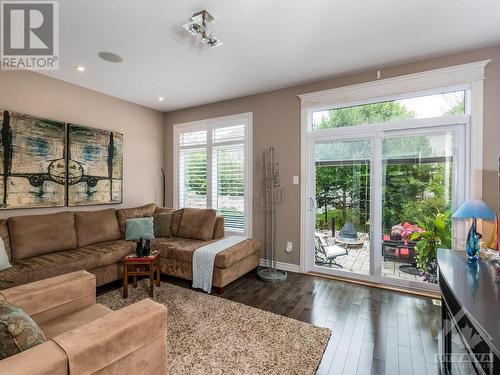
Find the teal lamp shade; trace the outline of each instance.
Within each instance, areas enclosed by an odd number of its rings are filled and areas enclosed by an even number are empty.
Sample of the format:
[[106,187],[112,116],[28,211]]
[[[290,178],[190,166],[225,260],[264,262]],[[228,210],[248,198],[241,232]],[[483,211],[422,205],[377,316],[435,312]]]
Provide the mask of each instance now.
[[473,219],[471,227],[468,233],[466,245],[466,252],[470,261],[474,262],[478,259],[479,249],[479,241],[482,235],[477,232],[477,219],[492,220],[496,218],[495,212],[483,201],[479,199],[468,199],[458,208],[452,216],[453,218],[466,219]]
[[453,218],[470,219],[476,219],[495,220],[496,216],[495,212],[483,201],[479,199],[468,199],[458,208],[452,216]]

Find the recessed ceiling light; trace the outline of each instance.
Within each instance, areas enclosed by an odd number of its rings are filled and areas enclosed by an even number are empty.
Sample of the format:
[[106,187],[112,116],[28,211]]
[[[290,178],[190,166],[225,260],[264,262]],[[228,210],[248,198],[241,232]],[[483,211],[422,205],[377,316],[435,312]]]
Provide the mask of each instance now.
[[76,70],[80,72],[84,72],[86,69],[84,66],[80,65],[79,65],[75,67]]
[[100,51],[99,53],[98,51],[98,56],[102,59],[108,62],[117,63],[121,63],[123,60],[124,59],[120,56],[111,52],[104,51]]
[[164,97],[158,97],[158,101],[163,102],[164,101]]

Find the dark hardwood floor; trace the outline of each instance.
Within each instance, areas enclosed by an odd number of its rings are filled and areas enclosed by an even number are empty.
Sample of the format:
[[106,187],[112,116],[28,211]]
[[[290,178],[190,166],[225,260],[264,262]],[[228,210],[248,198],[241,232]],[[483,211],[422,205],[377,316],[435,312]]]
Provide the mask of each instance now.
[[[434,305],[431,299],[312,276],[290,273],[287,282],[280,284],[269,284],[258,280],[254,273],[250,273],[227,286],[221,297],[316,325],[330,328],[333,332],[316,374],[439,374],[435,356],[438,346],[437,336],[440,329],[440,307]],[[191,284],[182,280],[167,278],[168,282],[187,287]]]

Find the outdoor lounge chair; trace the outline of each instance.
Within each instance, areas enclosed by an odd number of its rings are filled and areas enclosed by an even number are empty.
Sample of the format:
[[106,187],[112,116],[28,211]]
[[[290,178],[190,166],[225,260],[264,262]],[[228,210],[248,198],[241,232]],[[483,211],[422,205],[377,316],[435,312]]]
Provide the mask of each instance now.
[[331,267],[333,265],[343,268],[343,266],[335,261],[337,257],[348,255],[348,251],[347,247],[342,247],[338,245],[328,245],[323,235],[319,233],[315,233],[315,250],[316,264],[321,265],[327,264]]

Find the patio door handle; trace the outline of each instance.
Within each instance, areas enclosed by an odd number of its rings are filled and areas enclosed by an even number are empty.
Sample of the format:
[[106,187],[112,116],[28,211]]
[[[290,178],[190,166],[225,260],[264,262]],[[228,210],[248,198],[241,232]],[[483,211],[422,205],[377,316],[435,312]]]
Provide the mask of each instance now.
[[310,211],[313,211],[315,208],[316,202],[314,198],[312,197],[311,196],[309,200],[310,204]]

